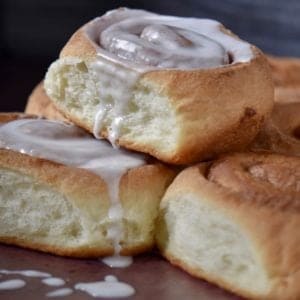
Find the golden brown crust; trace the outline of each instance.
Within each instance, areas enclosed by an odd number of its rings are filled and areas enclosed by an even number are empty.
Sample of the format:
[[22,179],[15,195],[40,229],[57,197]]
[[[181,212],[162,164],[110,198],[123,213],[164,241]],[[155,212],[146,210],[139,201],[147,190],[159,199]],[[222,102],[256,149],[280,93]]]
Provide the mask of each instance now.
[[270,119],[265,122],[264,127],[260,131],[250,148],[254,151],[266,151],[283,154],[290,155],[300,156],[300,117],[299,119],[300,111],[300,101],[297,103],[277,103],[274,108]]
[[226,215],[228,219],[235,223],[251,242],[257,257],[259,257],[271,286],[270,292],[266,295],[262,295],[254,291],[239,289],[236,285],[227,283],[222,280],[222,274],[216,274],[212,275],[198,268],[192,268],[180,257],[174,257],[174,253],[170,253],[162,242],[159,243],[163,254],[175,264],[180,266],[193,275],[208,280],[245,297],[255,299],[282,300],[280,299],[295,300],[300,298],[300,288],[298,283],[300,279],[300,255],[299,248],[300,236],[299,232],[300,220],[299,214],[300,210],[300,158],[266,154],[258,154],[242,153],[226,156],[211,164],[203,164],[189,168],[180,173],[168,190],[162,202],[163,206],[172,199],[179,199],[187,194],[192,195],[196,200],[207,204]]
[[282,57],[268,56],[268,61],[271,67],[272,75],[274,82],[275,86],[278,87],[299,87],[300,85],[300,59],[298,58],[286,57]]
[[97,51],[95,46],[90,40],[86,34],[85,31],[87,26],[93,22],[91,21],[86,24],[77,30],[71,37],[67,43],[63,48],[60,53],[60,57],[66,57],[70,56],[73,57],[77,57],[88,60],[92,60],[97,55]]
[[[49,187],[62,195],[83,213],[96,222],[106,217],[110,203],[108,193],[108,187],[102,178],[86,170],[64,165],[51,161],[30,156],[9,150],[0,149],[0,169],[14,171],[23,175],[29,176],[34,179],[36,183]],[[155,162],[130,170],[122,176],[120,184],[120,196],[124,211],[125,217],[137,213],[132,220],[142,227],[143,221],[141,218],[148,216],[147,210],[154,212],[158,209],[158,204],[165,190],[170,183],[176,173],[159,163]],[[49,244],[39,243],[22,236],[0,236],[0,241],[6,243],[65,256],[80,257],[89,257],[94,258],[113,254],[113,250],[112,246],[103,246],[103,242],[95,241],[90,245],[67,247],[63,244],[56,246]],[[121,253],[125,255],[134,255],[149,250],[153,247],[153,240],[146,238],[142,238],[140,242],[136,243],[125,242]],[[8,116],[0,113],[0,122],[7,120]],[[16,114],[11,116],[10,120],[23,117]]]
[[3,123],[9,122],[17,119],[30,118],[35,118],[36,116],[34,115],[26,114],[18,112],[15,112],[11,113],[0,113],[0,124]]
[[275,104],[270,119],[266,120],[264,125],[257,136],[250,148],[255,151],[261,151],[261,150],[284,154],[300,156],[300,83],[300,59],[292,58],[283,58],[267,57],[272,67],[272,74],[275,85]]
[[[173,164],[186,164],[213,157],[217,154],[232,151],[245,149],[255,137],[264,120],[268,117],[273,105],[273,86],[268,65],[264,56],[258,49],[252,46],[254,57],[250,62],[236,64],[214,69],[202,70],[160,70],[144,73],[140,79],[139,84],[150,86],[159,94],[167,97],[175,111],[180,130],[178,143],[171,153],[162,153],[155,145],[147,144],[141,144],[122,136],[117,140],[118,144],[126,148],[151,154],[161,160]],[[96,59],[96,47],[86,34],[85,29],[88,24],[76,31],[61,52],[60,58],[71,57],[77,57],[89,62]],[[75,123],[89,131],[93,131],[92,124],[88,124],[68,111],[64,111],[65,115]],[[107,138],[107,132],[103,129],[102,135]]]
[[29,114],[33,114],[39,116],[54,120],[60,120],[65,122],[69,122],[60,111],[56,109],[55,105],[49,98],[46,94],[43,85],[43,81],[36,86],[30,95],[25,109],[25,113]]
[[[178,70],[166,71],[157,71],[144,74],[147,78],[159,85],[164,94],[168,95],[178,115],[178,120],[182,125],[182,136],[178,146],[180,150],[173,158],[172,163],[188,163],[211,158],[220,153],[245,149],[254,138],[262,124],[272,108],[273,94],[273,88],[264,56],[258,50],[253,49],[256,56],[250,63],[240,64],[209,70],[183,71]],[[202,122],[196,122],[201,116]]]

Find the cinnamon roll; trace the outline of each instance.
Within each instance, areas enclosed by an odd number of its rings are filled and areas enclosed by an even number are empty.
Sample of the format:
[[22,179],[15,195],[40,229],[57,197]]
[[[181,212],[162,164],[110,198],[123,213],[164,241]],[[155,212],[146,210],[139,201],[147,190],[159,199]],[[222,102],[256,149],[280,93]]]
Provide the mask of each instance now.
[[280,103],[293,102],[299,102],[300,96],[300,59],[298,58],[278,57],[268,56],[268,61],[271,67],[272,75],[275,86],[275,101]]
[[270,119],[268,119],[250,147],[252,151],[265,151],[283,154],[288,155],[300,156],[300,97],[298,102],[286,103],[276,103],[275,105]]
[[47,118],[53,120],[58,120],[66,122],[68,122],[68,118],[67,120],[60,111],[58,111],[52,102],[46,94],[44,89],[43,82],[43,81],[36,86],[30,95],[28,99],[27,104],[25,109],[25,113]]
[[107,142],[96,140],[83,130],[71,124],[43,119],[24,118],[21,116],[0,114],[0,242],[6,243],[66,256],[83,257],[97,257],[115,254],[121,262],[121,255],[133,255],[152,248],[154,241],[154,226],[160,200],[166,188],[174,176],[174,172],[161,164],[149,161],[144,155],[113,148]]
[[171,17],[159,15],[145,11],[122,8],[109,12],[85,25],[74,34],[60,53],[60,58],[50,66],[45,79],[45,90],[55,105],[67,118],[91,132],[98,138],[107,138],[112,144],[150,154],[163,161],[175,164],[185,164],[211,157],[218,153],[244,148],[251,142],[257,133],[262,121],[271,110],[273,101],[273,87],[268,65],[262,53],[255,47],[241,40],[216,21],[204,19]]
[[272,75],[274,82],[276,87],[299,87],[300,85],[300,75],[299,77],[300,69],[300,59],[298,58],[286,57],[282,57],[268,56],[268,61],[271,67]]
[[254,154],[240,153],[226,156],[212,163],[204,163],[189,168],[180,173],[167,191],[161,203],[157,234],[157,242],[162,253],[172,263],[182,268],[194,276],[203,278],[248,299],[260,299],[269,300],[300,299],[299,273],[300,255],[299,249],[300,237],[300,158],[269,154]]
[[264,150],[283,154],[300,156],[300,74],[300,59],[268,57],[272,68],[272,73],[275,85],[275,104],[270,118],[266,120],[262,128],[251,146],[252,150],[257,151]]

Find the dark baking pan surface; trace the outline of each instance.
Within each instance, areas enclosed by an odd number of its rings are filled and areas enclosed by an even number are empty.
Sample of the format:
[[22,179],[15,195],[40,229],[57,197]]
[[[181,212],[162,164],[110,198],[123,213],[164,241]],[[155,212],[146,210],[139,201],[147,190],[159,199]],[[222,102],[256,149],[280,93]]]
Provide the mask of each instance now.
[[[211,300],[237,300],[242,299],[228,293],[221,289],[204,281],[194,278],[188,274],[173,266],[156,254],[151,254],[140,256],[135,258],[133,263],[130,267],[122,269],[112,269],[106,266],[99,260],[84,260],[65,258],[9,246],[4,245],[0,245],[0,269],[15,270],[36,270],[49,273],[53,276],[63,278],[66,282],[65,287],[73,288],[76,283],[81,282],[91,282],[103,280],[106,275],[114,275],[121,281],[128,283],[135,288],[136,292],[134,296],[121,299],[138,299],[165,300],[188,299]],[[58,288],[44,285],[39,278],[24,277],[19,275],[1,275],[0,281],[12,279],[22,279],[26,281],[26,285],[22,288],[16,290],[6,291],[0,291],[0,300],[29,300],[54,299],[75,300],[96,299],[83,292],[79,291],[74,291],[73,295],[54,298],[46,297],[46,294]]]

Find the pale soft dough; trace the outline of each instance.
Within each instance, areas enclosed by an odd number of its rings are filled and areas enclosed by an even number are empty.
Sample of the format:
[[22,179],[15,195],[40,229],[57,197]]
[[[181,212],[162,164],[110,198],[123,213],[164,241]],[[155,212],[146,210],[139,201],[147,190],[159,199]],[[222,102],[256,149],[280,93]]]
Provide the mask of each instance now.
[[157,233],[157,243],[163,255],[172,263],[179,266],[194,276],[202,278],[218,285],[248,299],[273,300],[296,300],[300,298],[299,273],[300,256],[299,249],[300,235],[299,231],[300,221],[300,185],[300,158],[276,155],[240,153],[226,156],[211,164],[205,163],[191,167],[181,172],[171,185],[161,203]]

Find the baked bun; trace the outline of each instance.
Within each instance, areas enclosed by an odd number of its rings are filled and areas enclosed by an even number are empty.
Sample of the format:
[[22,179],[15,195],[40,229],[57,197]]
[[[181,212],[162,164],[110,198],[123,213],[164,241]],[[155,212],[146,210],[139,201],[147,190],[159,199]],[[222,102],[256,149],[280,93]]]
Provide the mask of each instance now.
[[57,110],[55,106],[49,98],[45,92],[44,88],[43,81],[36,86],[30,95],[25,109],[25,113],[39,116],[47,118],[47,119],[65,121],[63,122],[68,122],[68,119],[65,118],[61,112]]
[[266,120],[264,125],[257,136],[250,148],[255,151],[264,150],[283,154],[300,156],[300,74],[300,60],[298,59],[269,57],[269,60],[272,67],[272,73],[275,85],[275,104],[270,119]]
[[299,75],[300,71],[300,59],[298,58],[288,57],[284,57],[268,56],[268,61],[271,68],[273,80],[276,87],[299,87],[300,85],[300,79]]
[[263,128],[260,131],[250,148],[253,151],[266,151],[288,155],[300,156],[300,97],[299,102],[289,103],[276,103],[272,113],[271,118],[266,121]]
[[157,234],[157,241],[162,254],[172,263],[182,268],[194,276],[205,279],[248,299],[279,300],[293,300],[300,299],[299,272],[300,254],[299,250],[300,236],[300,158],[268,154],[263,155],[242,153],[229,155],[220,159],[212,164],[206,163],[191,167],[179,174],[167,191],[161,203]]
[[245,148],[255,137],[263,120],[271,110],[273,102],[273,86],[268,65],[264,56],[257,48],[241,40],[214,20],[162,16],[144,11],[122,8],[109,12],[85,25],[74,34],[60,53],[60,58],[50,66],[45,79],[45,90],[57,108],[69,119],[98,137],[105,137],[115,144],[134,150],[150,154],[163,161],[174,164],[186,164],[212,157],[218,153]]
[[298,102],[300,98],[300,58],[278,57],[268,56],[268,61],[271,67],[272,75],[275,86],[275,101],[280,103],[285,102]]
[[113,254],[132,255],[152,248],[154,240],[154,223],[157,216],[159,203],[166,188],[174,176],[174,172],[161,164],[147,162],[147,158],[142,155],[112,148],[107,142],[95,140],[88,134],[74,125],[42,119],[20,119],[4,123],[9,116],[0,114],[0,187],[0,241],[6,243],[66,256],[81,257],[99,257]]

